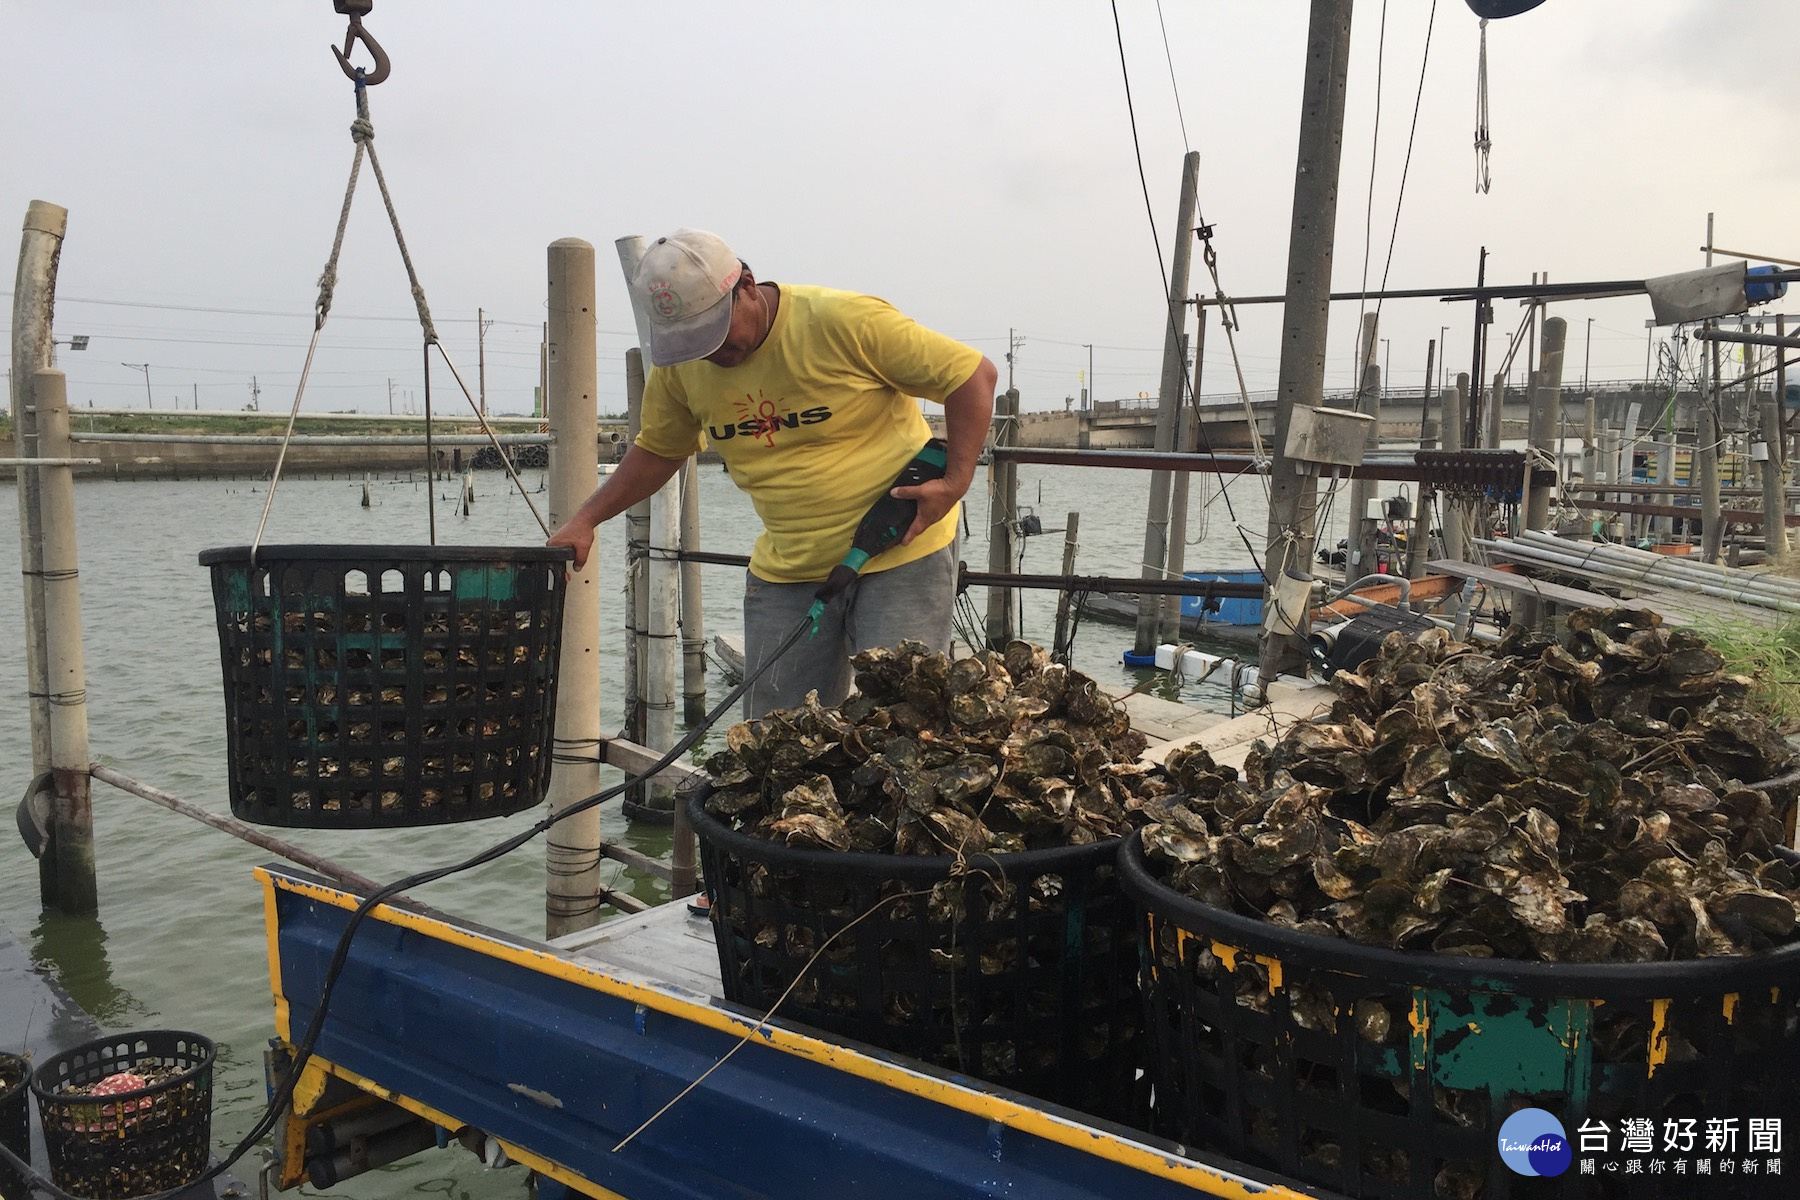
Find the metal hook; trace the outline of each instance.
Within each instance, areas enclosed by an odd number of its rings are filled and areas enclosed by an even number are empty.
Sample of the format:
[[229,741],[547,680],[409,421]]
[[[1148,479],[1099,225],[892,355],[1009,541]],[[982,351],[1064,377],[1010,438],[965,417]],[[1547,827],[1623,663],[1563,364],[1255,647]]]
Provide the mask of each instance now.
[[[378,43],[363,27],[357,15],[352,14],[342,50],[331,47],[345,75],[353,81],[366,86],[372,86],[383,82],[390,73],[391,65],[387,56]],[[374,69],[367,73],[353,66],[348,56],[357,41],[362,42],[374,59]]]

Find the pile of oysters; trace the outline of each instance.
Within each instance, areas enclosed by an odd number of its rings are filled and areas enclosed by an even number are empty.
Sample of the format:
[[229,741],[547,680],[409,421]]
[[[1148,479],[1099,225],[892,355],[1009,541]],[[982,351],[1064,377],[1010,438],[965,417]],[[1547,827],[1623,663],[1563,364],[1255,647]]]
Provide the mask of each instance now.
[[1172,794],[1174,783],[1137,759],[1147,744],[1122,707],[1084,674],[1052,662],[1041,647],[1015,640],[1001,653],[986,651],[954,661],[915,642],[861,652],[854,657],[856,692],[840,708],[821,707],[816,700],[731,727],[725,748],[704,764],[715,785],[707,810],[733,829],[789,845],[832,850],[920,855],[994,854],[1091,843],[1128,832],[1136,823],[1130,812],[1144,799]]
[[1337,675],[1340,695],[1327,720],[1294,725],[1276,744],[1256,744],[1241,777],[1200,750],[1174,752],[1166,766],[1183,796],[1150,801],[1143,836],[1146,852],[1170,886],[1208,904],[1308,932],[1393,948],[1472,956],[1571,962],[1646,962],[1759,952],[1796,939],[1800,899],[1796,870],[1776,852],[1794,796],[1796,752],[1748,703],[1750,679],[1725,673],[1721,656],[1699,636],[1643,611],[1586,609],[1570,612],[1561,641],[1515,627],[1495,649],[1454,642],[1441,631],[1390,638],[1357,672]]

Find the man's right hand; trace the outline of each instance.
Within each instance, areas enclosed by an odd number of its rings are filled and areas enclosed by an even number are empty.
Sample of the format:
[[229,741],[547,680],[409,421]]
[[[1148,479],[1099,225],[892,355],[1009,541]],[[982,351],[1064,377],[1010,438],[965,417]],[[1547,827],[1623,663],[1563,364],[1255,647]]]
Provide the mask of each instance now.
[[578,572],[583,569],[589,557],[595,540],[596,532],[594,527],[586,524],[578,517],[566,523],[551,534],[547,542],[550,547],[570,547],[574,550],[573,571]]

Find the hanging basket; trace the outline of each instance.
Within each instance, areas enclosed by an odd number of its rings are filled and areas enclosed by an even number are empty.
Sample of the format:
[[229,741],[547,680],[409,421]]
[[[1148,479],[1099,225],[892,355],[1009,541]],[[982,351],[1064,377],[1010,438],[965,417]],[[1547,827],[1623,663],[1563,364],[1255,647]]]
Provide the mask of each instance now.
[[243,820],[266,825],[317,828],[415,827],[507,815],[537,806],[548,786],[568,549],[289,545],[227,548],[204,551],[198,561],[211,569],[223,667],[231,810]]

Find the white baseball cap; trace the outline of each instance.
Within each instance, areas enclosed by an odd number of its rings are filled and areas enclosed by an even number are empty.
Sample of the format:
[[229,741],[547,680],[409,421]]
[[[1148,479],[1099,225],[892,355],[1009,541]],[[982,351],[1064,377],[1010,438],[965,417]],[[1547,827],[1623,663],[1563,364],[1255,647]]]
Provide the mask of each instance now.
[[648,318],[651,363],[660,368],[707,357],[721,346],[729,330],[732,312],[731,294],[743,272],[738,256],[717,235],[701,230],[682,228],[656,240],[644,253],[632,281],[635,298]]

